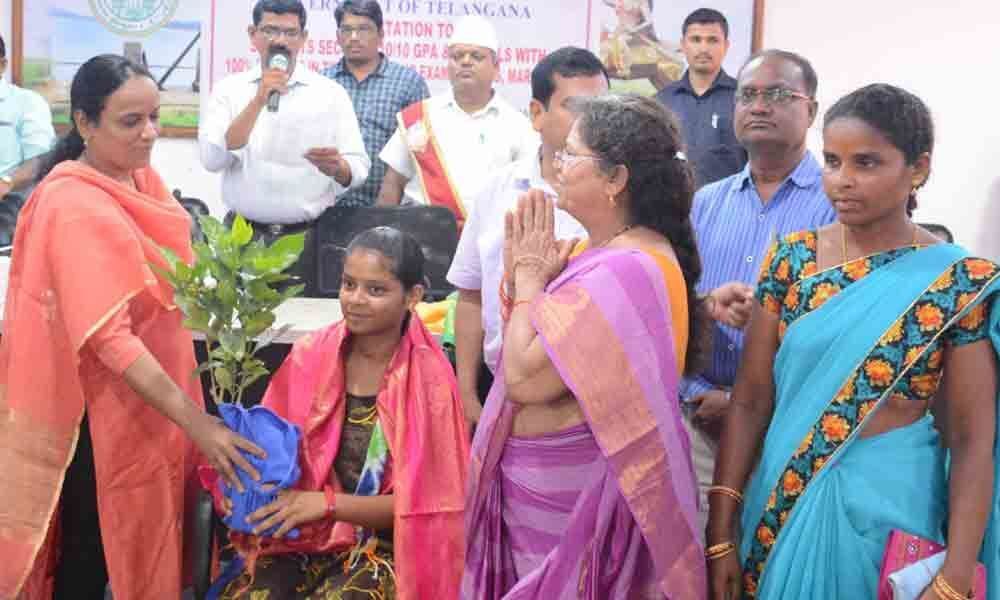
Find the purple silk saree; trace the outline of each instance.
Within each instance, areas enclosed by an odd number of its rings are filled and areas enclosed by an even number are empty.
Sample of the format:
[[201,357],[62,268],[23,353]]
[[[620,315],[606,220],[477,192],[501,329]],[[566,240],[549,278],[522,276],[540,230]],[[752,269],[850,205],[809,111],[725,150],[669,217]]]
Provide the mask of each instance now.
[[533,322],[553,363],[585,414],[585,425],[531,439],[510,437],[514,406],[505,400],[503,377],[498,376],[487,401],[474,441],[467,511],[467,551],[461,597],[470,600],[556,600],[567,599],[606,600],[642,598],[697,599],[706,597],[705,559],[696,526],[696,490],[687,437],[682,425],[677,398],[678,368],[663,262],[637,250],[590,250],[577,257],[533,304]]

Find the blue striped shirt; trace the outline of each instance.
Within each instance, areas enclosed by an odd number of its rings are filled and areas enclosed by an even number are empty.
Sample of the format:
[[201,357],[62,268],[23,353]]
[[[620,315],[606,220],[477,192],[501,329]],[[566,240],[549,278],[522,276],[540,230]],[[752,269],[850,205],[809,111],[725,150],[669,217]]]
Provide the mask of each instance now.
[[342,85],[352,100],[371,165],[367,181],[337,198],[337,206],[370,206],[375,203],[386,171],[386,164],[379,158],[379,154],[397,128],[396,114],[409,105],[429,97],[429,90],[425,81],[414,69],[391,61],[380,53],[380,65],[360,83],[347,67],[345,58],[322,73]]
[[[763,259],[769,247],[776,238],[801,230],[812,229],[833,222],[837,216],[822,187],[820,166],[809,151],[766,204],[762,201],[751,178],[749,163],[739,173],[701,188],[695,195],[692,218],[704,272],[698,286],[699,293],[704,294],[727,282],[741,281],[751,285],[756,284]],[[687,400],[714,388],[732,386],[743,347],[743,332],[717,323],[714,328],[711,364],[700,376],[685,378],[681,385],[681,399]]]

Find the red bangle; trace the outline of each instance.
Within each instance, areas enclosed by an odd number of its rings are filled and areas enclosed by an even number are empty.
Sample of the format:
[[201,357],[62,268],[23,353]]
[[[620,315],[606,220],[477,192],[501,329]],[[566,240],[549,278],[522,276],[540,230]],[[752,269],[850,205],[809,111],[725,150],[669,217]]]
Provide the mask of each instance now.
[[323,491],[326,502],[326,514],[328,517],[332,517],[335,511],[336,505],[336,497],[333,489],[329,484],[323,487]]

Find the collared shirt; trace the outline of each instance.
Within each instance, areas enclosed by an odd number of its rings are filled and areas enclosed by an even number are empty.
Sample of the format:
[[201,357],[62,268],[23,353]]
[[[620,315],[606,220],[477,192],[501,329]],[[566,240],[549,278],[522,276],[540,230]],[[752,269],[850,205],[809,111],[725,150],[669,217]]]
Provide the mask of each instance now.
[[689,71],[685,72],[682,78],[668,85],[657,94],[657,99],[675,113],[679,119],[685,142],[687,155],[694,169],[697,188],[739,172],[747,162],[746,152],[735,137],[733,122],[737,81],[722,70],[703,95],[698,96],[691,85]]
[[51,109],[45,99],[36,92],[15,86],[0,79],[0,175],[10,175],[23,163],[50,151],[56,138],[52,123]]
[[[540,154],[536,154],[505,167],[490,179],[475,202],[464,228],[452,263],[447,275],[448,281],[460,289],[482,291],[482,320],[484,331],[484,361],[492,371],[496,370],[502,344],[502,326],[500,313],[499,286],[503,276],[504,214],[515,205],[520,195],[530,189],[539,189],[550,195],[555,195],[554,189],[542,178]],[[585,230],[570,214],[557,208],[555,212],[555,234],[558,239],[587,236]]]
[[[427,102],[426,110],[448,174],[459,195],[467,213],[485,183],[498,169],[523,158],[536,156],[541,141],[525,115],[515,109],[496,93],[485,107],[473,114],[466,113],[457,103],[452,92],[430,98]],[[404,203],[416,203],[427,204],[427,200],[402,128],[399,127],[380,154],[380,159],[409,180],[404,191]]]
[[[704,272],[697,288],[700,294],[705,294],[725,283],[737,280],[755,286],[767,250],[776,239],[797,231],[812,229],[831,223],[836,219],[836,214],[822,187],[821,168],[811,153],[807,151],[799,164],[781,184],[768,203],[763,202],[751,177],[749,164],[739,173],[704,187],[696,193],[691,214]],[[714,388],[732,386],[743,347],[743,332],[721,324],[714,324],[711,364],[700,376],[684,379],[681,386],[681,398],[686,400]]]
[[337,201],[337,205],[358,206],[372,206],[375,202],[386,171],[385,163],[377,159],[378,155],[396,130],[397,125],[396,114],[411,104],[429,97],[430,95],[426,82],[414,69],[391,61],[380,53],[380,65],[360,83],[349,69],[344,59],[322,73],[342,85],[352,100],[371,165],[369,176],[363,185],[344,194]]
[[249,219],[263,223],[290,224],[315,220],[346,188],[325,174],[303,157],[309,149],[319,147],[336,147],[351,169],[350,189],[360,187],[368,176],[370,160],[366,151],[350,97],[341,85],[299,64],[290,78],[288,93],[281,96],[278,112],[261,110],[246,146],[236,150],[227,150],[226,133],[234,120],[250,103],[256,94],[261,74],[260,68],[231,76],[220,82],[203,110],[199,126],[199,143],[203,167],[212,172],[222,171],[222,198],[227,207]]

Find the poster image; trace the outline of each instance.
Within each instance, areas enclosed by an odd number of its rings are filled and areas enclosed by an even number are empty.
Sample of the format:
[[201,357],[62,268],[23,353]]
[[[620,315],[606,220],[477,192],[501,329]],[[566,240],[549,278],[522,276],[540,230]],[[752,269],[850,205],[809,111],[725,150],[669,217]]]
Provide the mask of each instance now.
[[201,6],[198,0],[20,0],[23,14],[22,32],[21,85],[39,92],[50,104],[56,124],[69,124],[69,91],[73,76],[82,64],[91,57],[107,53],[123,55],[146,64],[161,87],[161,124],[166,128],[192,128],[197,126],[199,99],[198,70]]
[[755,2],[751,0],[719,0],[707,3],[696,0],[590,0],[590,48],[600,56],[612,78],[612,91],[653,94],[682,76],[686,68],[686,61],[681,49],[682,28],[685,18],[697,8],[712,8],[722,13],[728,21],[731,46],[724,63],[724,69],[733,76],[751,53]]

